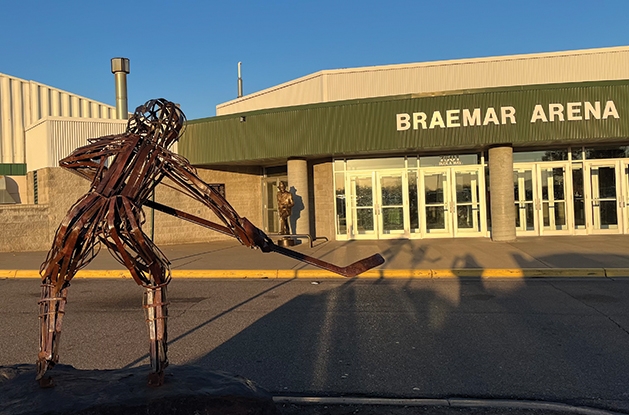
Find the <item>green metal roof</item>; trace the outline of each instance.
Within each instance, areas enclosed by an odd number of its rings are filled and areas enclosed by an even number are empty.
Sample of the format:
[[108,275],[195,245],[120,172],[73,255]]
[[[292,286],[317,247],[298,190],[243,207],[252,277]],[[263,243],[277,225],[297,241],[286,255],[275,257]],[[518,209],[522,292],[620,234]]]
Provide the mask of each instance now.
[[[179,145],[179,152],[196,165],[240,164],[262,164],[294,157],[311,158],[362,154],[366,155],[482,148],[497,144],[512,143],[514,147],[604,141],[609,142],[625,140],[629,137],[629,80],[543,85],[461,91],[424,95],[407,95],[345,101],[272,109],[193,120],[188,122],[186,132]],[[413,117],[425,122],[413,124]]]

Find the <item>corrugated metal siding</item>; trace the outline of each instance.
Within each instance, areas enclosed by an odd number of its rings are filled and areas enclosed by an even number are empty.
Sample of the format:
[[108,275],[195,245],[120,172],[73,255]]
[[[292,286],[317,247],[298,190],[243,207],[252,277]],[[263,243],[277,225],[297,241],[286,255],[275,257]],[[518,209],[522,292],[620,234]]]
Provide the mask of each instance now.
[[0,73],[0,163],[25,163],[26,158],[25,149],[25,130],[33,124],[46,117],[66,117],[115,119],[115,107],[92,100],[35,82],[17,78]]
[[87,144],[87,139],[108,135],[119,134],[126,130],[126,120],[117,120],[62,118],[50,117],[34,125],[26,131],[27,143],[27,165],[29,171],[35,170],[47,167],[58,167],[58,161],[68,155],[77,148]]
[[50,150],[51,163],[56,167],[59,160],[67,156],[77,148],[88,144],[88,139],[109,135],[119,134],[124,132],[127,124],[126,120],[113,120],[109,121],[91,120],[90,121],[71,119],[66,120],[62,119],[51,119],[49,128]]
[[[216,111],[217,115],[223,115],[256,110],[314,103],[414,93],[423,93],[508,86],[608,80],[629,79],[629,47],[618,47],[564,52],[484,58],[410,64],[393,65],[323,71],[218,105]],[[310,88],[303,88],[306,82]]]
[[[509,143],[519,146],[604,140],[626,140],[629,136],[629,81],[619,81],[547,86],[500,88],[464,93],[419,97],[407,96],[395,98],[359,100],[248,113],[245,122],[241,122],[239,116],[224,116],[190,122],[178,149],[196,165],[288,158],[297,156],[309,157],[388,153],[395,152],[440,150],[462,148],[481,148],[492,144]],[[482,109],[483,117],[489,107],[495,108],[499,115],[501,106],[513,106],[516,111],[516,124],[440,128],[397,131],[396,114],[401,113],[425,112],[429,121],[436,110],[445,118],[446,110]],[[531,123],[531,116],[536,105],[542,104],[547,114],[549,103],[588,102],[600,101],[602,108],[607,100],[613,100],[620,115],[619,119],[611,117],[605,120],[539,122]]]
[[330,101],[411,93],[428,93],[432,92],[520,85],[551,84],[556,83],[606,80],[629,79],[629,49],[623,52],[618,51],[603,53],[580,55],[548,56],[462,63],[449,63],[397,68],[391,67],[369,71],[341,72],[328,73],[328,96]]
[[272,93],[250,94],[228,104],[223,104],[227,107],[217,106],[217,115],[248,111],[252,109],[271,108],[317,103],[326,101],[324,94],[328,91],[323,88],[324,78],[316,74],[301,78],[290,83],[280,85],[274,88],[278,93]]

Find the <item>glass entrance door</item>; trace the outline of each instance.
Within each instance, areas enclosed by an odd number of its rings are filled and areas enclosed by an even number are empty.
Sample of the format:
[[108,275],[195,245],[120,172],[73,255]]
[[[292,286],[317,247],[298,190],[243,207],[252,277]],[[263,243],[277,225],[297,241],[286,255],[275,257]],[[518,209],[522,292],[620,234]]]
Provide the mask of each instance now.
[[405,203],[405,196],[409,192],[404,190],[404,176],[402,172],[376,172],[377,183],[376,202],[376,215],[378,224],[377,228],[379,238],[383,239],[388,238],[397,238],[405,236],[408,226],[404,226],[408,221],[408,203]]
[[539,224],[540,234],[565,234],[570,233],[572,226],[572,204],[568,202],[567,196],[572,195],[571,188],[571,178],[568,179],[569,164],[565,163],[541,163],[537,165],[538,191],[537,208],[539,211]]
[[450,200],[445,189],[450,189],[449,170],[439,169],[427,169],[420,172],[420,189],[422,189],[420,196],[420,206],[424,206],[420,214],[420,221],[422,232],[422,236],[452,236],[451,224],[452,220]]
[[536,182],[536,170],[532,164],[527,166],[519,166],[514,168],[514,197],[515,203],[516,231],[517,235],[538,234],[538,211],[535,204],[536,194],[535,186]]
[[622,222],[623,226],[623,233],[629,233],[629,160],[621,160],[620,163],[619,176],[621,184],[620,188],[621,192],[619,199],[619,207],[621,211]]
[[595,162],[587,162],[586,166],[589,177],[590,193],[590,208],[588,214],[592,227],[592,233],[618,233],[622,232],[622,190],[621,165],[620,161]]
[[351,175],[349,178],[349,187],[350,193],[349,198],[351,219],[349,232],[353,239],[375,239],[377,236],[375,219],[374,184],[374,173],[361,175]]
[[420,207],[420,220],[422,237],[434,237],[481,236],[486,230],[485,217],[484,192],[480,192],[484,186],[481,166],[458,166],[452,167],[428,168],[420,170]]
[[572,180],[569,162],[541,163],[519,163],[514,166],[513,178],[514,182],[515,217],[516,235],[535,235],[568,234],[573,232],[574,224],[573,199],[577,197],[572,191]]
[[581,162],[571,164],[572,176],[572,202],[573,216],[574,234],[582,235],[587,234],[586,205],[585,175],[583,165]]
[[481,181],[482,169],[478,167],[453,167],[450,172],[454,179],[454,185],[452,189],[452,193],[455,219],[453,222],[454,228],[454,236],[480,236],[480,233],[484,231],[484,225],[485,215],[480,213],[485,211],[483,201],[481,198]]
[[405,190],[406,186],[403,172],[395,171],[393,172],[375,172],[364,174],[353,174],[349,176],[351,222],[350,235],[355,239],[378,239],[397,238],[407,236],[409,217],[406,196],[409,190]]

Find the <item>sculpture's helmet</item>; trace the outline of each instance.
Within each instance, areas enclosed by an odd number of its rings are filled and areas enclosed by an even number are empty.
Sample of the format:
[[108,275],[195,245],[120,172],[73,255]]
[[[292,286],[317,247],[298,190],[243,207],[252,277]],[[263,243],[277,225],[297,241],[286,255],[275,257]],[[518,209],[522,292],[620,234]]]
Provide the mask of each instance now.
[[173,103],[161,98],[151,100],[136,108],[134,113],[129,120],[127,126],[127,132],[143,136],[166,148],[176,142],[183,133],[184,123],[186,119],[184,113]]

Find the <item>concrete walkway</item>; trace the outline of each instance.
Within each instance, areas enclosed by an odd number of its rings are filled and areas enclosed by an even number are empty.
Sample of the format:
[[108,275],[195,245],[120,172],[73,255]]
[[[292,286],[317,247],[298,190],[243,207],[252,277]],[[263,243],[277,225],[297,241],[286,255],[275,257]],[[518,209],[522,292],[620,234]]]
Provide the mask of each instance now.
[[[306,243],[299,244],[291,249],[340,266],[345,266],[378,252],[387,260],[384,264],[360,276],[365,277],[404,277],[431,278],[456,276],[509,277],[566,276],[616,277],[629,276],[629,237],[624,235],[595,235],[591,236],[567,236],[521,237],[514,243],[500,243],[484,238],[360,241],[316,241],[312,248]],[[256,278],[299,277],[331,277],[336,275],[276,253],[264,253],[244,247],[232,240],[193,244],[162,246],[161,248],[172,263],[171,268],[175,277],[241,277]],[[7,278],[19,277],[38,278],[38,268],[46,256],[46,252],[0,252],[0,277]],[[115,261],[104,248],[95,259],[76,277],[119,277],[127,275],[124,267]]]

